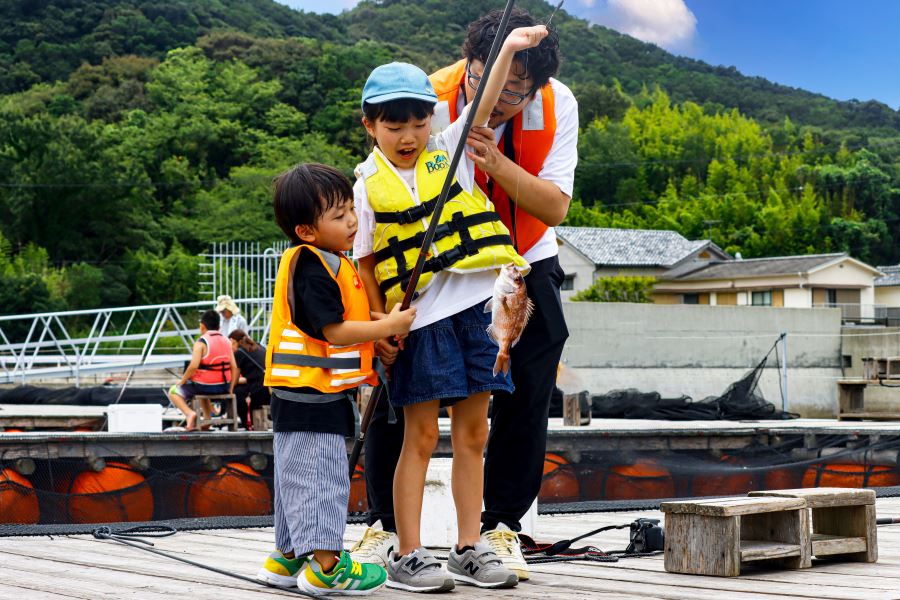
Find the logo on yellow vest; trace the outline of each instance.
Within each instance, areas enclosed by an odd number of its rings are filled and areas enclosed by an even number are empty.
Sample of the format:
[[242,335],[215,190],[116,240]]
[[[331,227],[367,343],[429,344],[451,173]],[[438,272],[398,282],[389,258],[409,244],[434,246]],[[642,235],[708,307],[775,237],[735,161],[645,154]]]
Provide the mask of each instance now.
[[437,155],[433,161],[426,161],[427,170],[429,174],[438,171],[446,169],[449,167],[449,163],[447,157],[442,155]]

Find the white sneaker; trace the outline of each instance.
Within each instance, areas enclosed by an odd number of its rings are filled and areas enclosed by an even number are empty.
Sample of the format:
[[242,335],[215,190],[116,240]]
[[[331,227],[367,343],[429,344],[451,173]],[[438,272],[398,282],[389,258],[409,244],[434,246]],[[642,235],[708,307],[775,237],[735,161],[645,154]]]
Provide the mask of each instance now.
[[379,520],[373,526],[366,529],[362,537],[351,549],[351,556],[356,562],[380,565],[386,569],[391,555],[399,546],[399,540],[396,533],[380,530],[381,524]]
[[481,535],[481,541],[490,546],[505,566],[517,575],[519,581],[525,581],[529,579],[529,573],[525,559],[521,551],[518,535],[501,522],[496,529],[484,531]]

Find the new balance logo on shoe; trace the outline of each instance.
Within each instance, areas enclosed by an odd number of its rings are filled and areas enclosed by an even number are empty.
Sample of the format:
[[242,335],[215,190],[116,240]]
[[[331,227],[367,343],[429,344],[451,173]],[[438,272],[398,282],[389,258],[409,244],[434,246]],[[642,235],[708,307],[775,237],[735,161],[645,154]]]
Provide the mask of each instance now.
[[470,575],[475,576],[480,569],[480,567],[476,565],[474,561],[469,561],[463,566],[464,570],[469,572]]
[[410,573],[414,573],[423,567],[424,567],[425,563],[414,556],[411,556],[404,566]]

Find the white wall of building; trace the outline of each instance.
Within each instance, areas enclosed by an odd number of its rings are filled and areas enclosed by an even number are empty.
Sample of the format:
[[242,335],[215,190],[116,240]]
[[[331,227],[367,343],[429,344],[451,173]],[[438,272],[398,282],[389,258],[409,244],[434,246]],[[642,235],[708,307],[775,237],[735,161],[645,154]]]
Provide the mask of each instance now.
[[788,288],[784,290],[784,308],[812,308],[812,291],[808,288]]

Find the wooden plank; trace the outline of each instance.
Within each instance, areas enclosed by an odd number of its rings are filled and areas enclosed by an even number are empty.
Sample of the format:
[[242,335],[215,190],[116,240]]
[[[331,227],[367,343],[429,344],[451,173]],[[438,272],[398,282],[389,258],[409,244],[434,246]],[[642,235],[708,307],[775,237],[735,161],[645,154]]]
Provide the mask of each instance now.
[[703,515],[674,513],[667,516],[665,524],[665,548],[664,553],[665,569],[669,572],[733,577],[740,573],[739,520],[735,517],[711,517]]
[[740,557],[742,562],[801,556],[801,547],[796,544],[789,544],[769,541],[749,540],[741,540],[740,545]]
[[823,534],[813,534],[812,539],[812,554],[818,557],[830,555],[865,552],[867,548],[867,543],[865,537],[853,537],[831,536]]
[[819,488],[808,488],[762,491],[752,491],[747,495],[751,497],[781,497],[804,498],[810,508],[836,506],[861,505],[875,504],[876,497],[875,490],[855,488],[839,488],[821,487]]
[[795,498],[741,497],[743,498],[728,498],[663,502],[659,509],[664,513],[682,513],[725,517],[788,510],[794,510],[807,507],[804,499]]

